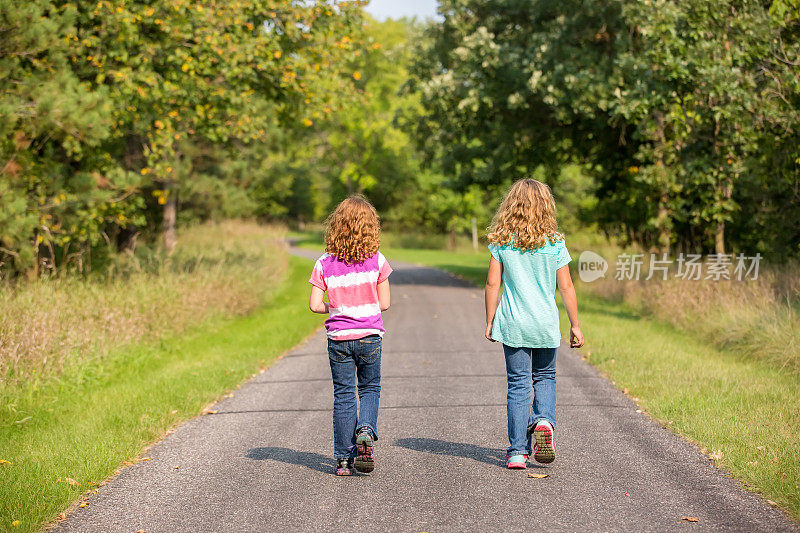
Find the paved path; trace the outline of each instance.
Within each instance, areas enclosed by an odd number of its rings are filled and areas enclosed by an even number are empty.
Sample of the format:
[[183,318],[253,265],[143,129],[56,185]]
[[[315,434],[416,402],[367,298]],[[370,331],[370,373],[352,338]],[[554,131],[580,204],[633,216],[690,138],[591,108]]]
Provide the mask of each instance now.
[[[149,532],[350,531],[452,532],[459,531],[799,531],[795,524],[711,466],[697,450],[635,411],[637,407],[567,348],[559,350],[557,460],[548,468],[531,468],[527,472],[550,473],[546,479],[528,478],[526,472],[504,470],[502,459],[506,443],[505,374],[501,347],[483,340],[482,293],[437,270],[405,266],[392,275],[393,306],[385,315],[387,333],[383,354],[383,388],[374,474],[343,479],[332,476],[332,390],[322,331],[217,405],[217,415],[202,416],[185,424],[147,453],[153,459],[128,468],[91,498],[90,506],[75,511],[57,532]],[[686,515],[700,518],[700,523],[680,522]]]

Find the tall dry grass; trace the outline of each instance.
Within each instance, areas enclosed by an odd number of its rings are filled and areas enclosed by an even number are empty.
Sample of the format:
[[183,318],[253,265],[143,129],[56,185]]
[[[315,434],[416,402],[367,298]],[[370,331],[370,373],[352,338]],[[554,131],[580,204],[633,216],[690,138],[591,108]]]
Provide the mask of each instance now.
[[88,279],[63,277],[0,287],[0,381],[11,387],[36,383],[40,379],[57,375],[66,367],[91,358],[103,358],[111,349],[137,341],[157,339],[165,334],[178,332],[214,316],[244,314],[263,303],[270,290],[279,282],[287,267],[287,255],[283,241],[285,233],[283,229],[242,221],[228,221],[195,226],[180,232],[178,245],[173,255],[168,257],[158,251],[119,255],[105,277]]
[[[792,372],[800,373],[800,264],[774,265],[761,261],[758,277],[754,280],[706,280],[688,281],[668,276],[668,280],[654,279],[644,282],[644,274],[640,280],[621,281],[614,279],[614,262],[618,254],[624,252],[621,248],[596,235],[590,237],[580,235],[570,248],[576,260],[582,250],[590,250],[600,253],[610,264],[605,278],[589,283],[575,282],[579,290],[626,303],[636,311],[656,318],[722,347],[730,349],[733,354],[761,359]],[[641,272],[649,271],[646,258]],[[627,253],[640,251],[627,248]]]

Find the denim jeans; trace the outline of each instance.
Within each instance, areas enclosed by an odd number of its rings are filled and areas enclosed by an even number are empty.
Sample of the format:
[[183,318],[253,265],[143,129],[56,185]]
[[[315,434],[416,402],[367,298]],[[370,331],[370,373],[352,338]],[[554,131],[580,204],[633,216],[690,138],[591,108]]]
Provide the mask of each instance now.
[[[532,448],[531,438],[527,436],[527,427],[542,420],[548,420],[555,428],[556,420],[556,348],[517,348],[503,345],[506,363],[508,387],[507,406],[509,446],[507,450],[507,455],[525,454],[530,455]],[[534,393],[533,402],[531,406],[531,387]]]
[[[377,440],[377,421],[380,391],[382,338],[377,335],[371,335],[360,339],[342,341],[328,340],[328,351],[334,389],[333,425],[334,429],[334,455],[335,459],[356,457],[356,433],[363,428],[367,428],[371,431],[373,439]],[[359,405],[357,410],[356,391]]]

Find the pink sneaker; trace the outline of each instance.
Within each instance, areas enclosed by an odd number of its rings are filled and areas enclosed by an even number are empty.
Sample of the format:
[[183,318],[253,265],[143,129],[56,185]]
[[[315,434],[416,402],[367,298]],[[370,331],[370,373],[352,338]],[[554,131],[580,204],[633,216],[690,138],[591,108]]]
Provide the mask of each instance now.
[[553,429],[551,424],[545,420],[541,420],[536,425],[533,431],[533,435],[535,440],[534,447],[534,458],[537,462],[545,464],[552,463],[555,459],[555,452],[553,436]]
[[528,459],[528,455],[522,454],[518,454],[506,457],[507,461],[507,469],[526,469],[526,463]]

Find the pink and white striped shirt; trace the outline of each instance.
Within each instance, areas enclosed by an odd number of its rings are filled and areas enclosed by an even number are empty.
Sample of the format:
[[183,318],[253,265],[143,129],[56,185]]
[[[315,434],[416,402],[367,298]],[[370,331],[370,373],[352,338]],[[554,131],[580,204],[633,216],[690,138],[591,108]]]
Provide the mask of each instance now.
[[335,340],[353,340],[376,334],[383,337],[384,331],[376,286],[387,279],[393,270],[382,253],[378,252],[361,263],[348,265],[329,253],[325,253],[317,260],[309,282],[313,285],[327,292],[328,296],[330,316],[325,322],[328,338]]

